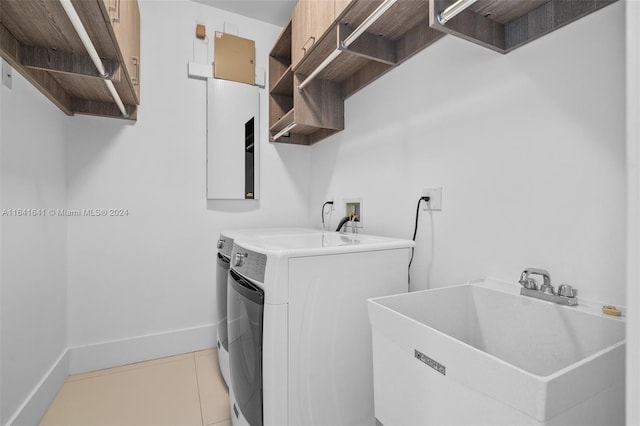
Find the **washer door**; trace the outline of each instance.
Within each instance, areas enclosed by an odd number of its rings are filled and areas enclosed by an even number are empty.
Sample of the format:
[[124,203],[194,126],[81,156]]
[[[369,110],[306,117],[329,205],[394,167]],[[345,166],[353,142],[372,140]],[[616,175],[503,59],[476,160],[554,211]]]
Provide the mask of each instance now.
[[263,426],[262,369],[262,346],[264,303],[264,291],[247,280],[231,269],[229,273],[228,286],[228,310],[229,358],[231,381],[233,391],[238,407],[251,426]]
[[227,318],[227,283],[228,273],[230,266],[230,260],[219,253],[217,255],[216,280],[217,315],[218,313],[217,322],[218,337],[223,348],[228,352],[228,341]]

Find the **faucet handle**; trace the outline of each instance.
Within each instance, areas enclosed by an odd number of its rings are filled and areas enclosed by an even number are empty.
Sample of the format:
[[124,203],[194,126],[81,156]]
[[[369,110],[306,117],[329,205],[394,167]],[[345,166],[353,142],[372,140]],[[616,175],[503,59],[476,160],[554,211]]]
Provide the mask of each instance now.
[[533,278],[528,278],[520,282],[521,284],[524,288],[534,290],[538,290],[538,285],[537,281]]
[[570,285],[563,284],[559,286],[558,291],[558,295],[566,297],[575,297],[575,291],[572,287],[571,285]]

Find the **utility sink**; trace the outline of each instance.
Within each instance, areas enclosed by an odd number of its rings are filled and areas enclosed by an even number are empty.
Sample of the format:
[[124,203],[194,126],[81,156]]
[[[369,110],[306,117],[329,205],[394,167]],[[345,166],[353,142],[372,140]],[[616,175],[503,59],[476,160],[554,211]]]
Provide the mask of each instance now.
[[578,307],[563,306],[519,295],[519,285],[484,280],[480,282],[379,298],[369,300],[368,305],[373,334],[375,411],[377,419],[384,425],[475,424],[624,425],[625,320],[600,314],[598,306],[581,301]]

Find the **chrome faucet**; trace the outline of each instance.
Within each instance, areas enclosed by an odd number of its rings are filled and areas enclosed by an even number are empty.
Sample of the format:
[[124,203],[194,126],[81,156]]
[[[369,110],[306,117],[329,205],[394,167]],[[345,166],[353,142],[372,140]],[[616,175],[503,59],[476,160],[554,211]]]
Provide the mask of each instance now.
[[[526,268],[521,274],[519,282],[524,288],[543,291],[543,292],[553,294],[553,287],[551,284],[550,276],[549,272],[543,269],[535,268]],[[541,275],[543,278],[543,283],[542,287],[538,288],[536,280],[528,277],[531,275]]]
[[[575,296],[575,290],[569,285],[560,285],[557,293],[552,285],[549,272],[543,269],[535,268],[526,268],[521,274],[519,282],[522,286],[520,294],[565,305],[574,306],[578,304],[578,300]],[[530,278],[530,275],[541,275],[543,278],[543,284],[539,288],[537,282],[534,278]]]

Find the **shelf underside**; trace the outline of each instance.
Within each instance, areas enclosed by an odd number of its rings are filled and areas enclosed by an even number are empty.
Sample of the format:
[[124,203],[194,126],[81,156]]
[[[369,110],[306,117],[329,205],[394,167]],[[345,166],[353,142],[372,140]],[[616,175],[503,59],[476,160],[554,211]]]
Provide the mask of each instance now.
[[551,0],[519,0],[515,1],[495,0],[478,0],[468,8],[480,15],[502,24],[505,24],[531,12]]
[[[118,117],[122,116],[89,56],[59,1],[55,0],[39,1],[15,0],[1,0],[0,5],[0,51],[4,59],[63,111],[70,116],[76,113]],[[72,0],[73,5],[106,68],[110,73],[110,78],[130,115],[129,119],[135,119],[136,101],[131,87],[120,68],[120,61],[105,7],[101,0]]]
[[454,0],[429,0],[431,18],[430,23],[431,27],[443,32],[451,34],[499,52],[506,53],[572,22],[613,3],[618,0],[497,0],[479,0],[443,25],[432,17],[445,10]]

